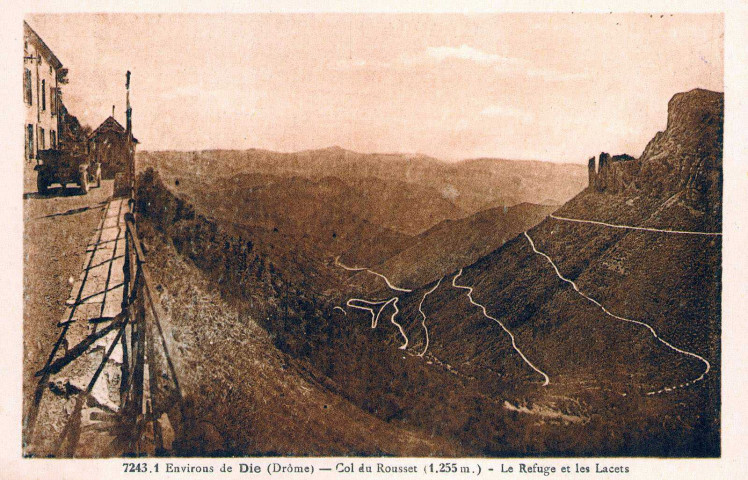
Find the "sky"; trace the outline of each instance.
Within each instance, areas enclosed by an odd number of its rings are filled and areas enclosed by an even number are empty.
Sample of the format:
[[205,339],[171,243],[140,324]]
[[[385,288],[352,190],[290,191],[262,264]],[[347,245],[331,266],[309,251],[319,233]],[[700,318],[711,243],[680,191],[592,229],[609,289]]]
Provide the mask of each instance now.
[[676,93],[696,88],[723,91],[723,18],[721,14],[550,14],[75,14],[29,15],[27,20],[69,70],[70,83],[62,88],[67,110],[94,128],[115,110],[115,117],[124,124],[126,70],[132,71],[131,95],[134,131],[141,150],[268,149],[285,152],[336,146],[362,152],[422,153],[447,160],[487,157],[581,163],[601,151],[639,156],[650,139],[666,126],[667,102]]

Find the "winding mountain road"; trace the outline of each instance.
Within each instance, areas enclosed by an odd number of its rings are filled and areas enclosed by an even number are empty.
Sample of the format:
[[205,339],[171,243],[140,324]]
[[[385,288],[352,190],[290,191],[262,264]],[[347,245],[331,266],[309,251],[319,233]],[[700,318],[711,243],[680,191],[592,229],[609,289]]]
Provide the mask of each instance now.
[[[534,252],[544,257],[550,263],[559,279],[570,284],[577,293],[600,308],[605,314],[613,318],[645,327],[650,331],[657,341],[676,352],[696,359],[702,362],[705,366],[704,371],[696,378],[687,382],[677,385],[663,388],[659,390],[647,392],[646,395],[655,395],[686,387],[702,380],[711,369],[710,363],[704,358],[696,354],[676,347],[661,337],[652,326],[646,323],[617,315],[611,312],[598,301],[581,291],[575,282],[563,276],[555,263],[550,256],[539,250],[537,248],[533,240],[527,232],[523,232]],[[675,231],[671,231],[668,233],[680,233]]]
[[541,386],[546,386],[550,383],[548,375],[533,364],[517,346],[515,337],[509,329],[500,321],[496,318],[491,316],[488,314],[485,306],[475,301],[472,297],[473,287],[456,284],[457,279],[462,275],[463,271],[462,267],[452,280],[453,287],[466,290],[468,291],[467,296],[471,304],[480,308],[484,316],[494,321],[510,336],[512,345],[515,351],[521,356],[525,363],[538,373],[544,377],[544,382]]
[[688,231],[678,230],[662,229],[647,227],[634,226],[618,224],[614,224],[591,220],[580,219],[558,216],[551,214],[548,217],[561,221],[599,225],[613,228],[626,229],[673,234],[699,235],[702,236],[722,236],[722,232],[710,232]]
[[[372,319],[371,329],[375,329],[377,327],[380,315],[389,304],[393,305],[395,311],[390,318],[391,323],[395,325],[399,330],[404,339],[404,344],[399,347],[399,349],[406,349],[409,343],[409,340],[401,324],[395,321],[395,319],[399,312],[397,304],[399,300],[399,297],[393,297],[386,300],[373,301],[357,298],[351,298],[346,302],[346,306],[353,308],[370,312]],[[379,306],[379,308],[375,314],[374,309],[365,305]],[[364,305],[356,305],[355,302],[363,303]]]
[[[352,298],[346,301],[346,306],[356,309],[367,311],[369,311],[372,317],[371,327],[373,330],[377,326],[379,317],[381,312],[384,308],[392,299],[371,301],[369,300],[357,298]],[[358,302],[366,304],[366,305],[379,306],[378,310],[375,315],[374,309],[366,306],[356,305],[355,306],[354,302]]]
[[399,312],[398,306],[397,306],[399,299],[398,297],[393,297],[395,298],[391,302],[395,310],[390,319],[391,323],[395,325],[399,330],[405,341],[403,345],[400,346],[399,349],[403,350],[407,349],[409,342],[408,338],[401,324],[397,323],[395,319]]
[[[399,297],[395,296],[385,300],[372,301],[364,299],[354,298],[347,300],[346,306],[362,310],[369,311],[372,316],[372,323],[371,328],[374,329],[378,324],[379,317],[384,309],[389,305],[392,304],[394,311],[390,318],[391,323],[396,326],[404,339],[404,343],[398,349],[406,350],[409,343],[409,340],[403,327],[395,319],[399,313],[398,303]],[[335,265],[349,271],[366,271],[366,272],[382,278],[390,289],[401,292],[408,293],[413,290],[403,288],[396,286],[384,275],[365,267],[350,267],[344,264],[339,261],[340,256],[336,256],[334,260]],[[366,305],[381,306],[375,315],[374,309],[367,306],[357,305],[354,302],[359,302]]]
[[390,282],[390,281],[386,276],[382,274],[372,270],[366,267],[350,267],[343,264],[339,261],[340,256],[337,256],[334,261],[335,261],[335,265],[340,267],[348,271],[366,271],[366,272],[382,278],[390,289],[401,292],[408,293],[412,292],[412,290],[396,286]]
[[426,316],[422,309],[423,304],[427,296],[435,291],[439,286],[443,278],[444,277],[440,278],[435,286],[426,292],[425,292],[419,305],[418,310],[422,316],[422,322],[421,322],[425,332],[425,345],[424,350],[417,356],[423,357],[428,349],[430,340],[429,337],[429,333],[426,324],[427,317]]

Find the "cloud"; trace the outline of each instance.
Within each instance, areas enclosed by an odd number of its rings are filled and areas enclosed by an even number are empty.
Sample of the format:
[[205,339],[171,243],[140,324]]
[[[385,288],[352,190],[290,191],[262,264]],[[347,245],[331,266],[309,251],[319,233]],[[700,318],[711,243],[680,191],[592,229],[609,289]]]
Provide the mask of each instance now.
[[459,47],[449,47],[445,46],[435,47],[428,47],[426,51],[427,56],[440,62],[451,58],[475,62],[484,65],[497,65],[501,64],[514,65],[526,64],[527,60],[513,57],[506,57],[498,54],[488,53],[464,44]]
[[579,73],[567,72],[536,65],[524,58],[506,56],[481,50],[462,43],[459,47],[444,46],[427,47],[425,51],[413,56],[402,55],[397,62],[391,62],[358,58],[347,58],[339,60],[328,67],[333,71],[378,70],[396,69],[455,60],[473,63],[491,69],[498,74],[504,76],[516,76],[537,79],[547,82],[562,82],[586,79],[590,77],[587,71]]
[[[590,77],[589,72],[566,72],[550,68],[535,66],[527,59],[516,57],[510,57],[488,52],[463,44],[458,47],[441,46],[437,47],[427,47],[424,58],[441,62],[452,59],[472,62],[489,68],[502,75],[523,76],[550,82],[561,82],[585,79]],[[411,58],[404,58],[403,63],[419,63],[417,59]]]
[[534,119],[534,115],[527,111],[509,106],[499,104],[487,106],[479,113],[484,116],[491,117],[510,118],[517,119],[523,123],[529,123]]

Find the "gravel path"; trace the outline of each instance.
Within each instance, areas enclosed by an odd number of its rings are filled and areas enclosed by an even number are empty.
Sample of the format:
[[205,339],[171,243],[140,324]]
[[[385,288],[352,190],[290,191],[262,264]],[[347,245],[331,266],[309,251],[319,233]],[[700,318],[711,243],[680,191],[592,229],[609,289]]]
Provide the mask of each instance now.
[[33,373],[43,367],[59,333],[57,325],[65,310],[65,301],[69,296],[72,279],[78,276],[85,252],[85,247],[101,217],[103,207],[112,193],[112,181],[104,181],[101,188],[92,188],[87,195],[81,195],[77,188],[62,189],[54,186],[45,197],[39,196],[35,189],[36,173],[30,165],[24,170],[24,290],[23,335],[24,353],[23,372],[24,416],[27,409],[37,381]]

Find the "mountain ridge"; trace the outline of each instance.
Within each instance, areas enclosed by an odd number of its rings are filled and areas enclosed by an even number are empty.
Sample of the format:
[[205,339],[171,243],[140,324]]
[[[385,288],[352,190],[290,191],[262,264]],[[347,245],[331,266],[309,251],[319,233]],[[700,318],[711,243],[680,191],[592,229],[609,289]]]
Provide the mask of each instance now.
[[[684,420],[682,434],[670,435],[659,429],[655,435],[644,434],[636,451],[678,452],[682,455],[713,455],[719,451],[719,421],[721,249],[719,208],[721,204],[721,127],[713,121],[722,117],[721,93],[695,91],[676,96],[669,113],[687,120],[669,119],[670,128],[656,135],[640,159],[623,159],[604,168],[641,164],[684,165],[662,171],[675,178],[650,178],[652,169],[634,168],[630,183],[603,187],[593,184],[557,210],[554,215],[626,225],[654,227],[681,231],[718,232],[710,237],[611,228],[600,225],[573,223],[550,217],[471,264],[446,274],[423,307],[428,317],[429,351],[464,375],[486,379],[498,374],[519,394],[531,397],[532,403],[551,410],[558,395],[587,402],[586,415],[600,415],[610,400],[588,388],[642,397],[642,419],[657,414],[667,421]],[[425,294],[438,284],[434,281],[400,297],[398,318],[415,352],[424,347],[426,341],[421,308]],[[541,378],[521,361],[496,323],[506,325],[530,360],[550,376],[550,386],[540,388]],[[670,344],[708,360],[711,368],[701,382],[704,363],[663,347],[644,326],[609,316],[605,311],[646,323]],[[471,296],[485,311],[470,304],[464,290],[450,288],[459,275],[459,285],[473,288]],[[705,178],[710,180],[698,195],[690,195],[691,185]],[[393,344],[400,344],[399,332],[387,324]],[[577,283],[575,288],[561,280],[560,275]],[[684,406],[675,408],[673,397]]]
[[[538,219],[522,231],[474,259],[459,260],[410,284],[388,289],[383,285],[422,262],[433,265],[418,249],[419,241],[447,232],[437,245],[459,241],[484,219],[496,220],[504,207],[443,221],[408,239],[402,249],[392,252],[366,272],[349,272],[329,260],[324,264],[293,250],[267,260],[279,248],[276,237],[250,249],[255,230],[226,231],[219,221],[192,217],[175,194],[175,172],[151,193],[144,188],[139,208],[174,245],[215,281],[227,302],[238,302],[268,333],[275,347],[312,373],[327,388],[369,414],[423,435],[435,435],[461,447],[469,455],[559,455],[710,457],[720,455],[721,303],[721,190],[723,101],[720,94],[696,92],[674,100],[667,129],[656,134],[641,157],[607,156],[587,186],[551,214],[539,206]],[[475,168],[456,173],[449,184],[462,196],[471,179],[485,180],[484,185],[513,185],[513,170],[491,172]],[[393,175],[392,163],[385,169],[375,162],[358,171],[350,163],[337,165],[336,176],[343,183],[379,170]],[[366,277],[379,281],[379,288],[368,295],[347,281]],[[546,169],[521,176],[524,181],[541,183]],[[416,168],[400,172],[412,182],[426,177]],[[308,271],[283,262],[308,261],[318,270]],[[298,167],[298,157],[283,167],[287,173]],[[716,235],[683,235],[675,231],[712,232]],[[203,265],[206,250],[219,260]],[[470,199],[474,205],[489,196],[483,192]],[[394,271],[378,272],[391,259]],[[288,203],[290,192],[273,197]],[[540,189],[531,191],[536,198],[545,198]],[[217,197],[229,205],[236,197]]]
[[571,198],[586,186],[584,166],[574,164],[557,164],[548,162],[500,159],[447,162],[425,156],[410,157],[406,154],[362,154],[346,150],[317,149],[294,153],[282,153],[265,150],[252,149],[248,150],[210,150],[199,152],[138,152],[138,162],[143,169],[150,166],[161,170],[163,175],[171,170],[176,178],[187,170],[199,178],[207,180],[217,177],[228,177],[247,172],[314,178],[328,176],[337,177],[350,184],[367,177],[374,177],[384,181],[397,180],[410,184],[434,189],[469,215],[489,204],[496,206],[497,202],[509,206],[515,203],[551,200],[555,204],[560,204]]
[[[482,210],[470,216],[457,219],[447,219],[442,221],[411,239],[406,247],[372,269],[389,277],[396,284],[401,285],[420,286],[432,282],[463,265],[470,264],[527,229],[532,227],[558,208],[557,205],[539,205],[526,202],[510,207],[495,207]],[[356,277],[367,284],[373,279],[359,273]],[[376,282],[367,288],[375,288]],[[346,259],[345,253],[342,258]]]

